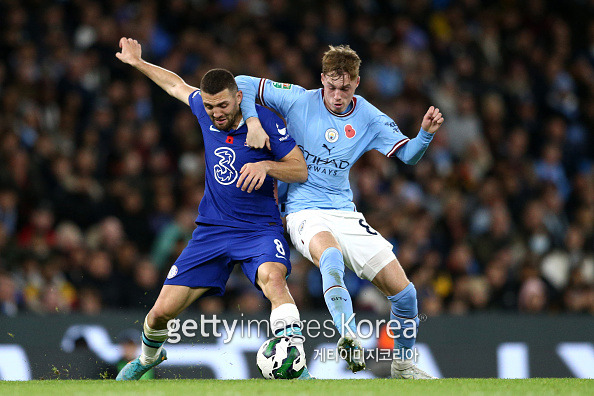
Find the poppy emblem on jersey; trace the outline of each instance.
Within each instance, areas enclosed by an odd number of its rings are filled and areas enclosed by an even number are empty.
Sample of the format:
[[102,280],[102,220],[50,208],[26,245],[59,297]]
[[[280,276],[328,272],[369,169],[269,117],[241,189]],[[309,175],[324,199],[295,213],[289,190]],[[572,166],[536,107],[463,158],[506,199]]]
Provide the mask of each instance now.
[[337,130],[333,128],[330,128],[326,130],[325,135],[325,139],[330,143],[334,143],[338,140],[339,136],[338,132]]
[[231,148],[227,147],[218,147],[214,152],[215,155],[220,158],[219,162],[214,167],[214,174],[215,178],[220,184],[225,185],[229,185],[233,183],[238,177],[238,173],[233,165],[235,161],[236,157],[235,152]]
[[171,279],[177,275],[178,271],[178,269],[176,265],[173,265],[168,273],[167,278],[170,279]]
[[233,136],[227,136],[226,141],[226,143],[231,144],[233,144],[234,139]]
[[347,138],[352,139],[356,134],[356,130],[349,124],[347,124],[344,128],[345,134]]

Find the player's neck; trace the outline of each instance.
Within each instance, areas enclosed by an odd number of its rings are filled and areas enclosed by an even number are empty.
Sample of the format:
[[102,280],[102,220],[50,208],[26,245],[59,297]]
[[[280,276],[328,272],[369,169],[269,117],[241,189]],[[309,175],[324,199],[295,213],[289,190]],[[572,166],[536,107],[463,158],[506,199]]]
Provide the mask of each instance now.
[[326,101],[325,99],[324,101],[324,105],[328,111],[334,114],[341,115],[345,114],[352,110],[352,109],[354,105],[353,99],[344,110],[340,112],[335,111]]
[[240,113],[237,118],[236,123],[235,121],[233,125],[231,125],[227,131],[228,132],[232,130],[236,130],[238,129],[245,124],[245,122],[241,113]]

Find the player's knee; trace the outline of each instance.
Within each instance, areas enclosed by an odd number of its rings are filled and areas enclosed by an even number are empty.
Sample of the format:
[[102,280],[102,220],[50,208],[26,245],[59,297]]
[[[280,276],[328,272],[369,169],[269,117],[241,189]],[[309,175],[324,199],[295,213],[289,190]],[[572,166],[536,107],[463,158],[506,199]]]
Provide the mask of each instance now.
[[286,282],[286,278],[284,272],[277,268],[274,268],[268,272],[266,278],[265,284],[268,288],[275,289],[284,289]]
[[326,249],[323,253],[320,258],[320,270],[328,273],[334,275],[338,275],[342,278],[344,275],[344,260],[342,254],[339,249],[332,247]]
[[261,286],[265,286],[271,284],[277,285],[286,283],[286,275],[287,271],[285,267],[280,264],[274,263],[265,263],[260,266],[257,273],[258,280]]
[[149,313],[149,323],[152,322],[157,325],[161,325],[165,324],[176,316],[174,312],[161,305],[155,305]]

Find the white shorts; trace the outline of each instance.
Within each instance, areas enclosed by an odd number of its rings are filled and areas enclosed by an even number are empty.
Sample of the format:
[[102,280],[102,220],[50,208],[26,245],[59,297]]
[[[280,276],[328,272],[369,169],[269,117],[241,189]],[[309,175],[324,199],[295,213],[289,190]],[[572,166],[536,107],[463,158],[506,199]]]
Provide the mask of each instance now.
[[392,250],[393,246],[376,231],[367,224],[363,215],[357,212],[334,210],[303,210],[286,216],[287,227],[293,244],[302,255],[313,262],[309,249],[309,244],[313,236],[324,231],[331,232],[338,242],[341,248],[346,266],[352,270],[361,278],[372,281],[379,271],[396,258]]

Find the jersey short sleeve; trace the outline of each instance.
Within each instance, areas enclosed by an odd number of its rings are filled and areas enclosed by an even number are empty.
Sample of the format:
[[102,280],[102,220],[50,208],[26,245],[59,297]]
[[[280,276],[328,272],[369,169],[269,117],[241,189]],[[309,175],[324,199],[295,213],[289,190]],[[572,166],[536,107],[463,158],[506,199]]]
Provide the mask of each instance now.
[[204,113],[204,109],[200,91],[199,89],[190,94],[188,100],[189,98],[189,105],[193,114],[197,117],[200,118]]
[[292,137],[288,134],[287,129],[282,119],[268,110],[260,106],[257,107],[258,112],[262,125],[269,137],[271,147],[271,151],[276,161],[277,161],[285,157],[296,145],[296,143]]
[[306,90],[302,87],[297,85],[277,82],[262,78],[259,83],[257,96],[261,101],[263,105],[274,109],[283,115],[287,114],[294,103]]
[[383,113],[373,118],[369,125],[369,130],[375,133],[375,138],[368,144],[367,151],[374,149],[379,151],[389,157],[394,156],[398,149],[408,142],[410,139],[401,132],[396,122]]

